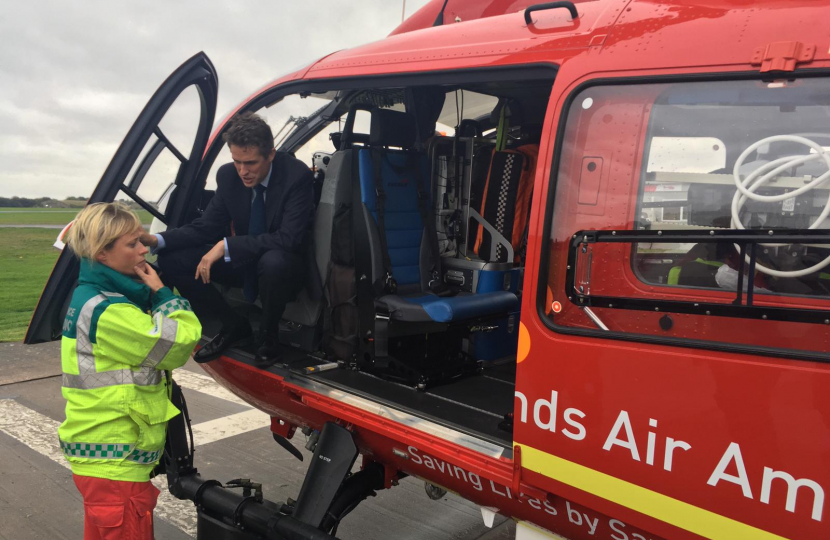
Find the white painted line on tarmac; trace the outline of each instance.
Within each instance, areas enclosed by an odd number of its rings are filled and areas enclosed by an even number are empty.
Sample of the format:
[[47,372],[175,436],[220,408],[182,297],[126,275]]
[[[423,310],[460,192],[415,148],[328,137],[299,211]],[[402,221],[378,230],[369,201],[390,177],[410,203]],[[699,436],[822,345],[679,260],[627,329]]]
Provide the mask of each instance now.
[[183,369],[173,371],[173,379],[182,387],[189,390],[196,391],[224,400],[248,407],[252,407],[240,398],[219,384],[209,376],[192,372]]
[[[253,408],[247,403],[208,376],[184,370],[176,370],[173,377],[179,385],[188,390],[195,391],[250,408],[250,410],[205,422],[192,426],[196,446],[200,446],[271,425],[269,415]],[[0,430],[35,451],[66,468],[70,468],[58,444],[57,431],[60,423],[10,399],[0,399]],[[192,537],[196,536],[196,513],[192,502],[179,500],[168,492],[166,477],[157,477],[152,481],[161,492],[155,514],[156,518],[163,519]]]
[[65,459],[63,453],[59,447],[57,431],[60,423],[22,405],[11,399],[0,399],[0,430],[32,449],[52,460],[68,468],[69,464]]
[[246,411],[208,421],[192,426],[195,445],[200,446],[255,430],[270,426],[270,416],[262,411],[252,409]]
[[[59,447],[57,433],[60,423],[22,405],[11,399],[0,399],[0,430],[35,451],[69,470],[70,466]],[[154,517],[165,520],[192,537],[196,536],[196,512],[192,502],[180,500],[172,496],[167,489],[166,478],[158,477],[153,480],[154,485],[161,491]]]

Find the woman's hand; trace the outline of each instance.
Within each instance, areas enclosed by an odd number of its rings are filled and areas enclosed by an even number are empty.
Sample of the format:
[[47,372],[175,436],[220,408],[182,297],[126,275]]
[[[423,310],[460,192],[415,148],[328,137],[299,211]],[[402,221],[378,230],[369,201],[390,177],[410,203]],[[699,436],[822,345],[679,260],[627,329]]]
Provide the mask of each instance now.
[[154,294],[159,291],[164,285],[155,270],[150,264],[145,262],[135,266],[136,273],[143,283],[149,287]]

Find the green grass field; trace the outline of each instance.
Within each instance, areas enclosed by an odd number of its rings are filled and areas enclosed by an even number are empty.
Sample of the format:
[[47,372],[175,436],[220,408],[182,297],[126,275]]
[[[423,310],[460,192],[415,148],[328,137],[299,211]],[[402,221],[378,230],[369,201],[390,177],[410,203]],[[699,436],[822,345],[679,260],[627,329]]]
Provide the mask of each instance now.
[[[77,208],[0,208],[0,226],[5,225],[65,225],[74,219],[76,214],[81,210]],[[153,216],[146,210],[137,210],[136,213],[143,224],[148,225],[153,222]]]
[[[51,229],[4,227],[4,225],[49,225],[62,226],[70,222],[80,209],[75,208],[0,208],[0,292],[0,342],[22,340],[34,309],[59,253],[52,245],[56,238],[59,230]],[[137,212],[144,225],[149,225],[152,221],[152,215],[143,209]]]
[[52,245],[59,231],[47,229],[23,228],[0,228],[0,313],[0,342],[22,340],[36,304],[59,253]]
[[[66,208],[0,208],[0,226],[5,225],[65,225],[71,221],[80,209]],[[137,210],[136,212],[142,221],[143,224],[148,225],[152,222],[153,216],[145,210]],[[0,250],[0,254],[4,253]]]

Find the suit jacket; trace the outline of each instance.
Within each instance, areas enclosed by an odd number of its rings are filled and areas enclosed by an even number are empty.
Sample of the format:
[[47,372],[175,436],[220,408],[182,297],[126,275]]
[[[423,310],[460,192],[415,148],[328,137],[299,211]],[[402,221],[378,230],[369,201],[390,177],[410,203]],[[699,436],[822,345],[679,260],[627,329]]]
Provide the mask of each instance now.
[[314,211],[313,196],[313,176],[308,167],[288,153],[278,151],[273,161],[270,181],[266,191],[265,204],[267,233],[256,235],[248,235],[253,189],[244,186],[232,163],[223,165],[217,172],[217,188],[214,196],[201,216],[188,225],[162,233],[165,243],[165,249],[173,250],[191,246],[219,242],[225,235],[228,225],[232,225],[235,235],[227,237],[229,255],[233,266],[238,267],[258,258],[267,251],[277,249],[303,255],[309,240]]

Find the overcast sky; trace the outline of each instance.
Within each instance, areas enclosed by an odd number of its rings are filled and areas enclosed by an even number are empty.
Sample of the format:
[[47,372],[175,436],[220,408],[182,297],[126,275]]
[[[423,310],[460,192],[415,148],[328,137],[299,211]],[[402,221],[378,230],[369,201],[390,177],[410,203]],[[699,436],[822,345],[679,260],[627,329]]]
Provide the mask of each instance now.
[[[161,1],[52,1],[4,2],[0,13],[0,196],[42,197],[89,196],[118,145],[151,94],[176,67],[198,51],[205,51],[216,67],[219,78],[218,119],[261,86],[328,53],[384,38],[401,20],[403,0],[345,0]],[[406,0],[407,17],[429,0]]]

